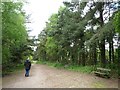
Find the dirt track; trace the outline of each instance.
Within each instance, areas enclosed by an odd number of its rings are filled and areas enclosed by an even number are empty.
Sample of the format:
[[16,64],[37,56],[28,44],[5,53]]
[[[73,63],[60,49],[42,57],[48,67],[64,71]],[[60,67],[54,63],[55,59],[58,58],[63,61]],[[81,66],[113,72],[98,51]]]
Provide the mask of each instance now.
[[3,82],[2,84],[2,88],[118,88],[118,81],[116,80],[110,79],[106,79],[94,76],[94,75],[80,73],[66,70],[61,69],[63,70],[53,68],[45,65],[41,65],[36,64],[32,65],[32,66],[30,74],[30,77],[24,77],[24,70],[21,71],[13,75],[5,76],[7,77],[2,78]]

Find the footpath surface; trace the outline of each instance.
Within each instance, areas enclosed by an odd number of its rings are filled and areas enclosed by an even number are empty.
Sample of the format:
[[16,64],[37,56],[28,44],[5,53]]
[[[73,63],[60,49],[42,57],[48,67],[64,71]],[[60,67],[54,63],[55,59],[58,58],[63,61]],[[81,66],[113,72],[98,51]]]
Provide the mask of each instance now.
[[25,71],[23,70],[19,72],[18,72],[15,74],[7,76],[2,78],[2,88],[118,88],[118,80],[110,79],[101,78],[91,74],[86,74],[78,72],[71,71],[67,70],[53,68],[45,65],[33,64],[35,65],[32,65],[30,73],[30,77],[24,77],[24,73]]

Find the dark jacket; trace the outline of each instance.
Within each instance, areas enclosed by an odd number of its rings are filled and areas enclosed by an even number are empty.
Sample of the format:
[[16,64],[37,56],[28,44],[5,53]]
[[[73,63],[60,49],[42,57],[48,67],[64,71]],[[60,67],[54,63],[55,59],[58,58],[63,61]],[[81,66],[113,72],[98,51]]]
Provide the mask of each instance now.
[[24,63],[25,69],[30,69],[31,67],[31,62],[28,60],[27,59]]

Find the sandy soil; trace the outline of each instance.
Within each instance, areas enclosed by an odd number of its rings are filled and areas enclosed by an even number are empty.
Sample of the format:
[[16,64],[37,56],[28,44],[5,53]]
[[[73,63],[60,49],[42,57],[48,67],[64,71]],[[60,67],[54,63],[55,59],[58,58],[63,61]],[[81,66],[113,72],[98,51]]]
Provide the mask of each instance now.
[[7,76],[2,78],[2,88],[118,88],[118,80],[111,79],[107,79],[95,76],[95,75],[90,74],[86,74],[78,72],[71,71],[62,69],[59,69],[53,68],[45,65],[33,64],[30,73],[30,77],[24,77],[24,73],[25,71],[23,70],[19,72],[15,73],[17,74]]

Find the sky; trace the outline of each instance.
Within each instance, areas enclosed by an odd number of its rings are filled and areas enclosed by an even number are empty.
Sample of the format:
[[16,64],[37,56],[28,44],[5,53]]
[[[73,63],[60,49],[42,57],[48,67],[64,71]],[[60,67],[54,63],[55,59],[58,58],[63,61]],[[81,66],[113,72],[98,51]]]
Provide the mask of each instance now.
[[36,36],[36,39],[39,33],[40,35],[40,32],[44,29],[47,21],[52,14],[57,13],[59,8],[61,7],[59,6],[63,6],[63,1],[71,1],[69,0],[29,0],[28,4],[25,4],[23,8],[28,16],[29,13],[31,15],[30,18],[31,23],[27,24],[27,28],[28,26],[30,30],[32,30],[29,34],[29,36]]
[[29,36],[38,36],[39,33],[44,29],[45,25],[45,23],[48,19],[53,13],[57,13],[60,6],[64,5],[63,4],[63,2],[62,4],[63,0],[29,0],[28,4],[25,4],[23,8],[28,16],[29,13],[31,15],[30,18],[31,23],[28,23],[27,26],[30,30],[32,30],[29,34]]
[[45,25],[45,23],[48,19],[53,13],[57,13],[60,6],[61,6],[64,4],[61,2],[66,1],[72,1],[70,0],[27,0],[28,4],[25,4],[23,8],[28,16],[29,13],[31,15],[30,18],[31,23],[27,24],[27,28],[28,26],[30,30],[32,30],[29,34],[29,36],[38,36],[39,33],[44,29]]

